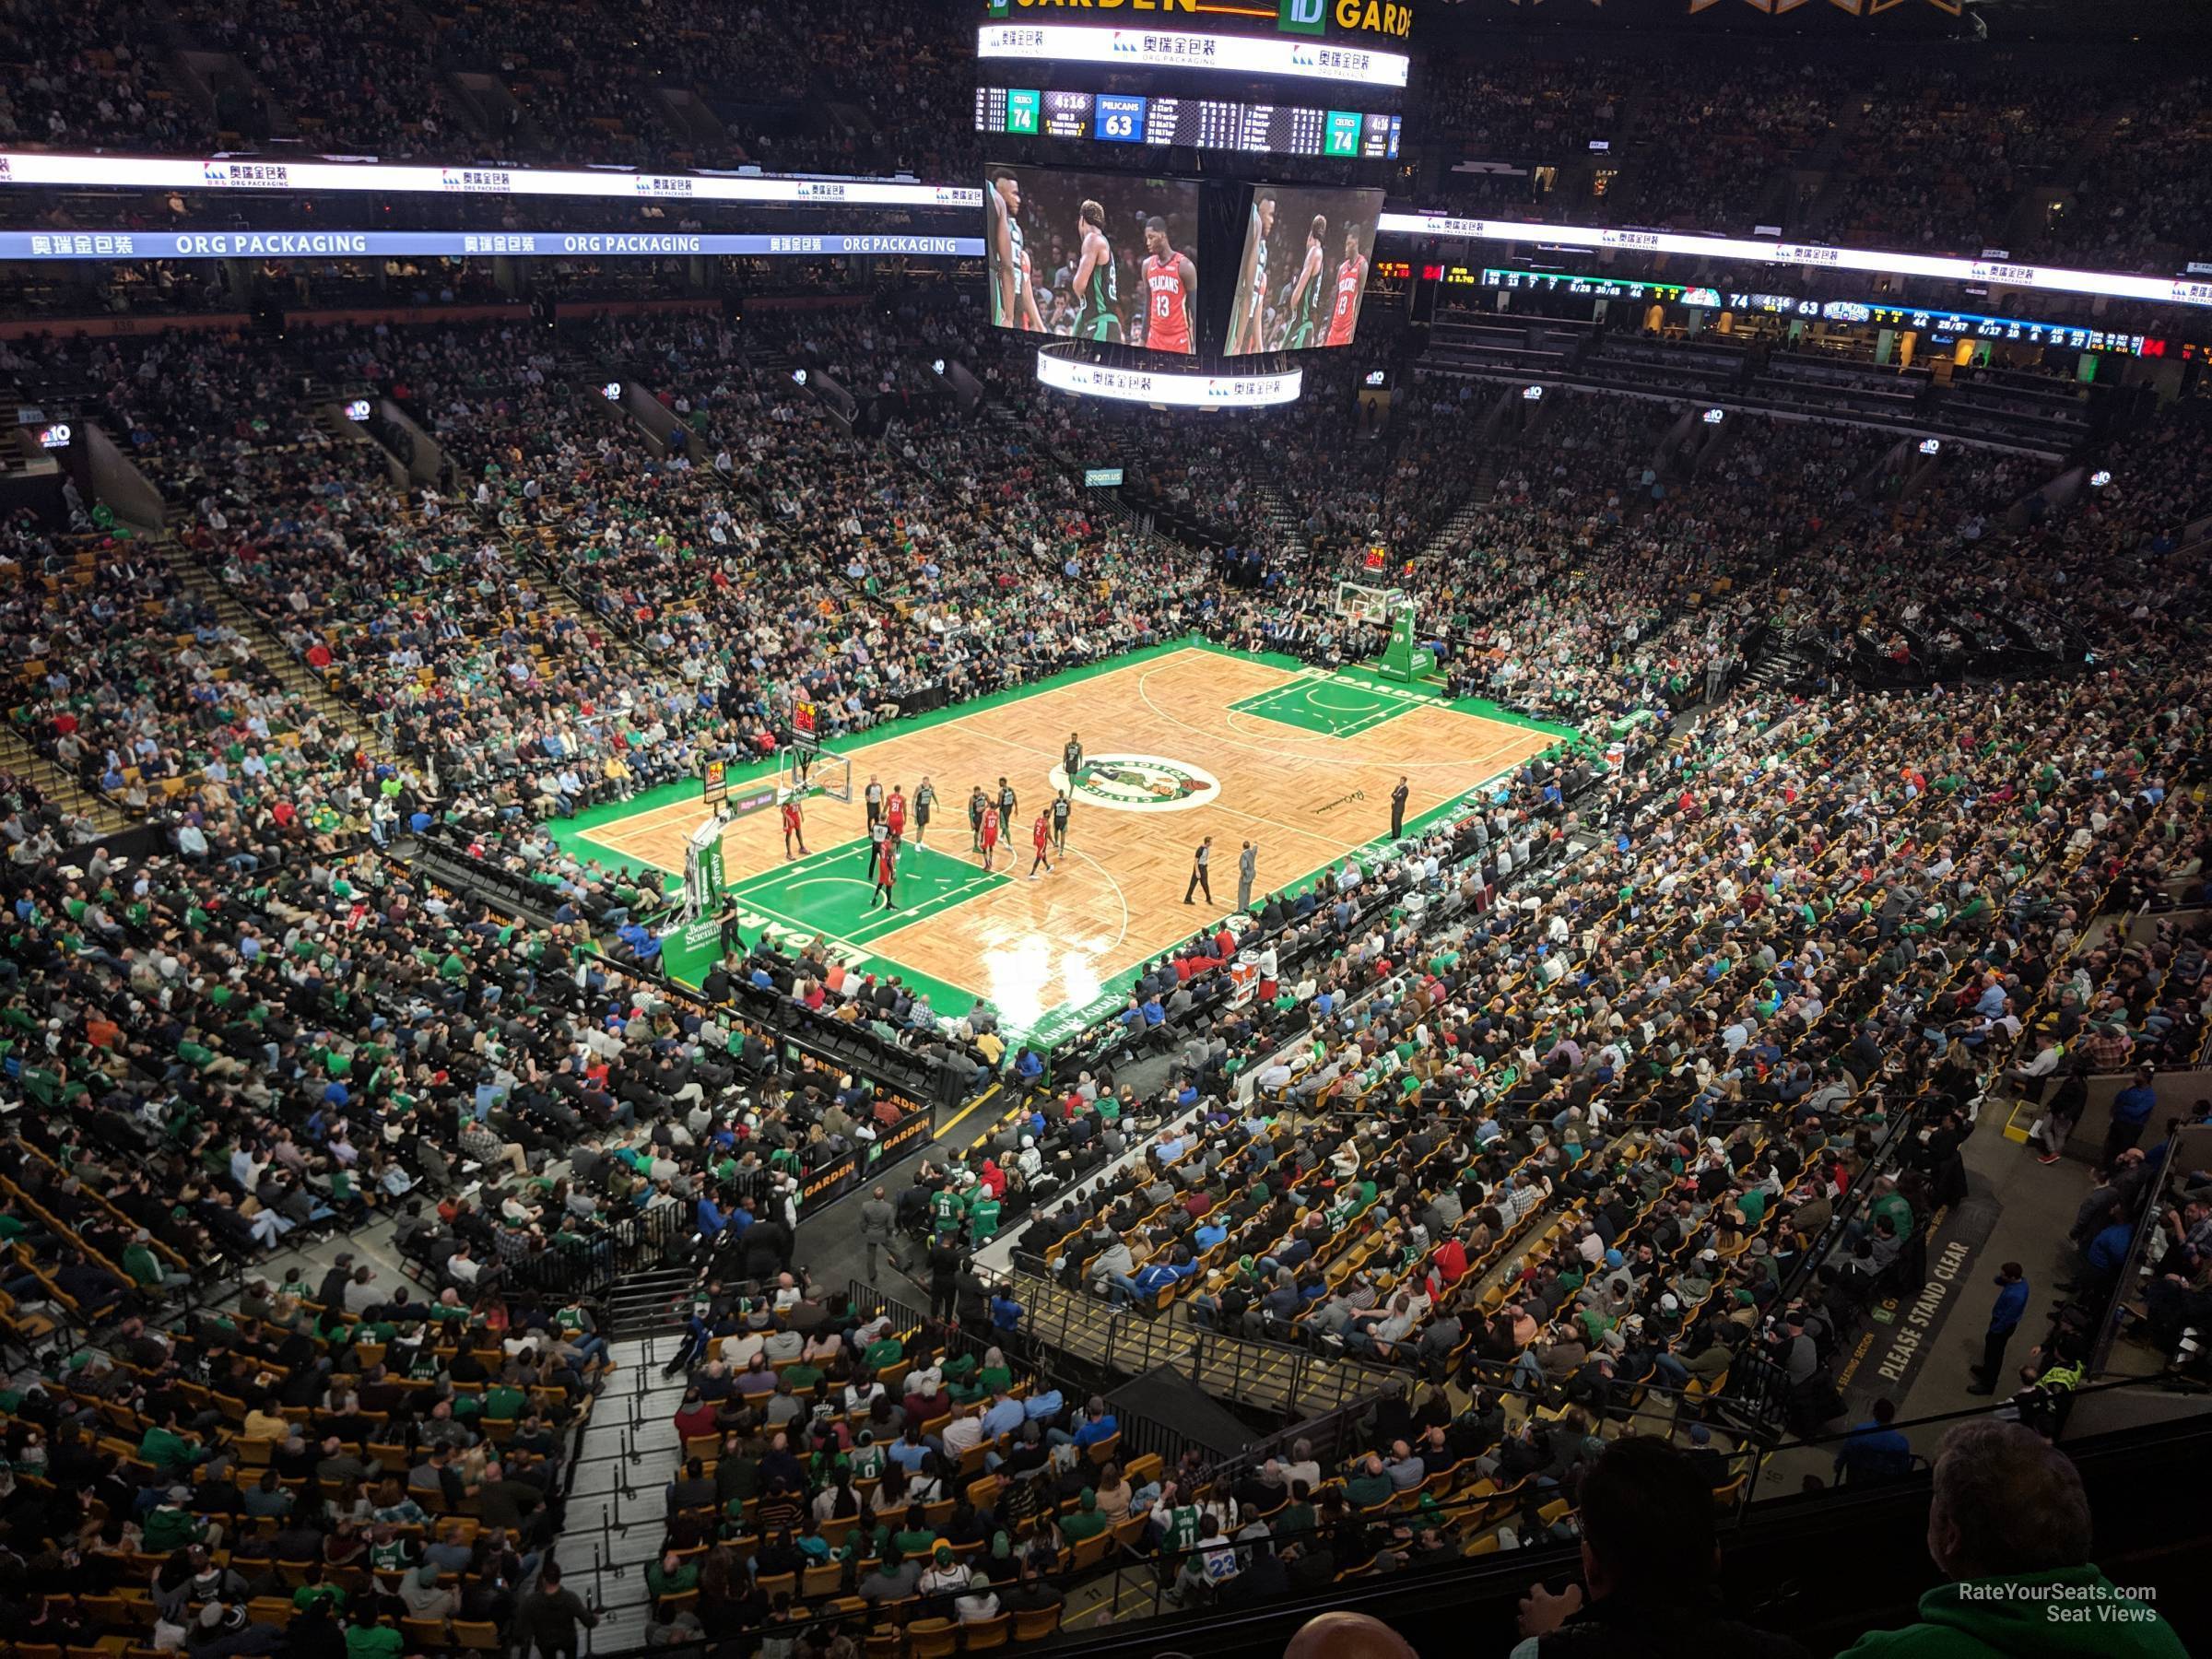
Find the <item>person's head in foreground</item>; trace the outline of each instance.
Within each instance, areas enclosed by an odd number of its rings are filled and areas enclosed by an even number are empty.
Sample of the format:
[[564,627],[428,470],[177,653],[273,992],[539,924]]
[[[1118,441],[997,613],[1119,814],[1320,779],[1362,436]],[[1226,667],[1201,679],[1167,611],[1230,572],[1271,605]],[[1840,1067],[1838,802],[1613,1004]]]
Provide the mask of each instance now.
[[1683,1453],[1658,1437],[1629,1436],[1612,1442],[1584,1477],[1580,1496],[1583,1583],[1555,1595],[1539,1584],[1521,1603],[1519,1629],[1524,1640],[1512,1652],[1511,1659],[1553,1659],[1554,1655],[1637,1651],[1649,1640],[1660,1650],[1758,1654],[1760,1659],[1805,1659],[1805,1650],[1792,1640],[1748,1628],[1727,1616],[1716,1591],[1715,1506],[1710,1484]]
[[1314,1616],[1300,1628],[1284,1649],[1284,1659],[1419,1659],[1416,1650],[1390,1626],[1371,1616],[1336,1609]]
[[1927,1529],[1928,1552],[1948,1581],[1920,1597],[1918,1621],[1900,1630],[1868,1633],[1849,1650],[1844,1659],[1962,1659],[1994,1654],[2011,1659],[2056,1659],[2063,1655],[2102,1655],[2109,1659],[2184,1659],[2186,1651],[2173,1628],[2149,1607],[2122,1594],[2089,1560],[2093,1540],[2090,1506],[2072,1460],[2031,1430],[2017,1423],[1983,1419],[1961,1424],[1947,1433],[1937,1453]]

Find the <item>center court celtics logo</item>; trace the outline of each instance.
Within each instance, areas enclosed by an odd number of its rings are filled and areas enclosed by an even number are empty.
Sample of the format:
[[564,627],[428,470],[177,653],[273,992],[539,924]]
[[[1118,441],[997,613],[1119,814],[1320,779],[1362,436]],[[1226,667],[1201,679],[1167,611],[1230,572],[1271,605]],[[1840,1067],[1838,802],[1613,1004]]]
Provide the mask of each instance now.
[[1088,756],[1071,786],[1064,766],[1054,766],[1050,776],[1054,790],[1067,790],[1072,800],[1128,811],[1180,811],[1209,803],[1218,796],[1221,785],[1213,775],[1194,765],[1151,755],[1111,753]]

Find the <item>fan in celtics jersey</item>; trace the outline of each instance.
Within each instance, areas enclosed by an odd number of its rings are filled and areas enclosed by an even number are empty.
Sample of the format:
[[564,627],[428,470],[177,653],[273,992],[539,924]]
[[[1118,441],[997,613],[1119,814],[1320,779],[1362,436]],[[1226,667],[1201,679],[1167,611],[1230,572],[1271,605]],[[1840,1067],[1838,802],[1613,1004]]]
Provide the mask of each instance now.
[[1000,172],[993,182],[992,206],[987,224],[994,324],[1040,333],[1046,331],[1034,297],[1025,238],[1018,218],[1021,202],[1020,181],[1010,171]]
[[1200,1542],[1206,1512],[1181,1490],[1178,1482],[1171,1481],[1164,1485],[1150,1516],[1159,1534],[1159,1548],[1163,1555],[1176,1557],[1195,1549]]
[[1325,286],[1324,244],[1327,228],[1326,216],[1315,215],[1311,223],[1301,266],[1283,306],[1281,323],[1275,344],[1277,349],[1299,350],[1321,343],[1316,336],[1322,329],[1322,305]]
[[1071,282],[1078,300],[1073,336],[1079,340],[1119,341],[1124,335],[1118,310],[1118,282],[1113,254],[1104,227],[1105,211],[1098,201],[1087,199],[1080,204],[1079,218],[1082,233],[1080,258]]

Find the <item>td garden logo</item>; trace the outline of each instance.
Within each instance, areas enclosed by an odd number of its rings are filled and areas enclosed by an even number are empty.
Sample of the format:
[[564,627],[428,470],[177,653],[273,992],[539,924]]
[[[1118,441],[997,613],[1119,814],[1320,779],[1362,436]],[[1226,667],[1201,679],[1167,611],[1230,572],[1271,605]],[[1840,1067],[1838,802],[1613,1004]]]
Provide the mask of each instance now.
[[1157,756],[1116,753],[1088,756],[1071,784],[1064,766],[1053,768],[1050,777],[1055,790],[1066,790],[1073,800],[1125,811],[1152,812],[1186,810],[1214,801],[1221,792],[1218,779],[1196,766]]

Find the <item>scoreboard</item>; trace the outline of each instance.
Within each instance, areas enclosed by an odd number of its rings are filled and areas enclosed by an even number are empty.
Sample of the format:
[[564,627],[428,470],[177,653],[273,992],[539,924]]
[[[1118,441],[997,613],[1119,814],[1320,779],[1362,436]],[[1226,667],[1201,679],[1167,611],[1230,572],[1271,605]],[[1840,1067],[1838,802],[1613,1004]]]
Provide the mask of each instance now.
[[1261,154],[1386,160],[1399,158],[1403,120],[1399,114],[1174,96],[979,87],[976,93],[975,129],[982,133],[1130,145],[1168,146]]

